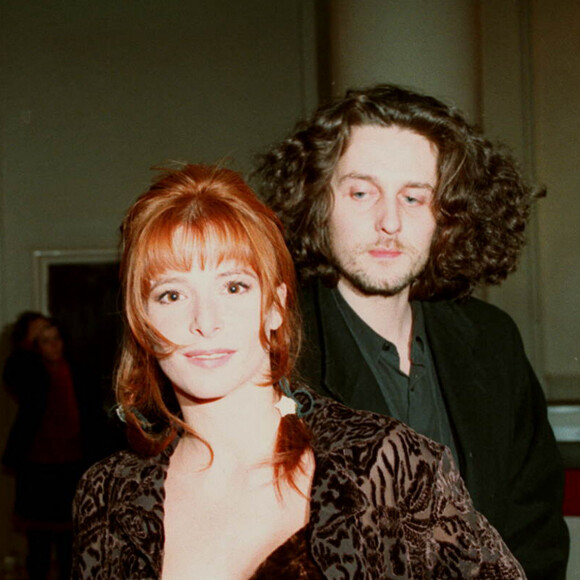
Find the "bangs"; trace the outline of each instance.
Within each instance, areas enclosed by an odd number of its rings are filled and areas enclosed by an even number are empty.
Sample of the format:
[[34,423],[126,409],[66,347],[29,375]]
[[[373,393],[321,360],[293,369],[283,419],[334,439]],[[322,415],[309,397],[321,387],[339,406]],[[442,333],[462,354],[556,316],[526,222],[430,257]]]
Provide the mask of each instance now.
[[[300,328],[296,304],[294,269],[291,257],[284,243],[281,224],[272,211],[261,202],[238,174],[229,170],[200,165],[187,165],[183,170],[164,173],[131,207],[122,224],[121,278],[125,308],[125,346],[116,377],[117,398],[130,413],[135,409],[146,416],[157,415],[167,421],[168,425],[185,427],[164,391],[165,381],[159,362],[181,346],[170,341],[158,330],[149,317],[152,283],[159,280],[169,271],[188,272],[197,268],[208,269],[230,261],[255,273],[261,290],[260,341],[264,349],[270,353],[271,371],[264,380],[275,385],[283,376],[289,376],[300,345]],[[272,330],[265,323],[273,308],[280,314],[281,324]],[[143,437],[149,441],[153,435],[143,432]],[[168,438],[160,442],[160,448],[167,444]]]
[[142,240],[144,253],[142,257],[142,281],[152,282],[168,270],[189,271],[196,263],[204,270],[207,266],[217,266],[224,261],[230,261],[249,266],[258,274],[257,251],[245,227],[235,219],[226,220],[223,215],[220,222],[204,218],[185,224],[177,219],[174,224],[162,222],[151,228],[146,240]]

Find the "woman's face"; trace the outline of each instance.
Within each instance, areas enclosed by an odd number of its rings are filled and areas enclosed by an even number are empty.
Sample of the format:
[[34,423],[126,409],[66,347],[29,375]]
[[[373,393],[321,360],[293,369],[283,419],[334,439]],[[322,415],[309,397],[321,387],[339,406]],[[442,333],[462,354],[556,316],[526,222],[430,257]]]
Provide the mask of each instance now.
[[49,362],[55,362],[61,360],[63,357],[63,342],[57,327],[53,326],[45,327],[40,333],[37,339],[38,350],[43,359]]
[[[160,367],[174,385],[180,405],[190,401],[199,402],[223,397],[238,388],[263,382],[270,369],[270,359],[260,340],[261,310],[262,293],[257,275],[251,268],[232,261],[223,261],[220,265],[206,263],[204,269],[195,263],[189,271],[168,270],[152,282],[147,308],[150,321],[159,332],[178,347],[170,356],[159,359]],[[281,324],[280,314],[273,309],[265,318],[264,323],[267,335]]]
[[20,346],[28,350],[33,350],[36,348],[36,344],[41,334],[44,330],[50,326],[50,325],[46,318],[42,317],[39,317],[34,319],[29,323],[26,336],[22,342],[21,342]]

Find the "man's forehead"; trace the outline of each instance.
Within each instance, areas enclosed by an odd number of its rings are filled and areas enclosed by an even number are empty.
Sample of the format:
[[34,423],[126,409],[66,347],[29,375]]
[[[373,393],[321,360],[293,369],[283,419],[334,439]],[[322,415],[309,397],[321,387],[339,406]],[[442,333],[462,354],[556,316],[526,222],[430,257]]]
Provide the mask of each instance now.
[[362,125],[353,127],[346,145],[333,170],[332,180],[335,184],[346,177],[365,179],[371,181],[378,179],[378,175],[385,172],[392,174],[398,173],[404,174],[416,181],[429,183],[434,186],[438,176],[438,148],[429,139],[415,131],[399,126]]
[[389,134],[403,136],[407,134],[411,134],[428,143],[433,154],[439,156],[439,148],[436,142],[420,131],[406,126],[394,123],[389,125],[384,125],[376,123],[361,124],[351,125],[346,139],[338,159],[341,159],[354,142],[358,141],[359,134],[369,133],[382,134]]

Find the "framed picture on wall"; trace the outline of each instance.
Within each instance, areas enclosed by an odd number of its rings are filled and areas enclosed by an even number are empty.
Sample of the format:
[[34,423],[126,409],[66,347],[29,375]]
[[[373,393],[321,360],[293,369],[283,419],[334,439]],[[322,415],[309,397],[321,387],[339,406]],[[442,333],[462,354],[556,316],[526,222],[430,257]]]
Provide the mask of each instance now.
[[56,319],[62,327],[66,351],[71,358],[98,377],[105,391],[111,385],[114,367],[122,336],[122,319],[121,314],[118,252],[114,249],[89,249],[85,250],[38,250],[33,252],[33,265],[35,289],[35,308]]

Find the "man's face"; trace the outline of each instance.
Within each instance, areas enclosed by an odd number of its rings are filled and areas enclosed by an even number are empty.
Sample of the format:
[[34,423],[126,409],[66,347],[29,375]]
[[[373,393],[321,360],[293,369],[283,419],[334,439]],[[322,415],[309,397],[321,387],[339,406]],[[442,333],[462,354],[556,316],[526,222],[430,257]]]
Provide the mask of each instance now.
[[353,128],[347,148],[337,164],[331,182],[333,201],[329,222],[329,231],[332,259],[340,274],[339,287],[362,294],[391,296],[404,292],[408,293],[410,284],[418,277],[426,265],[436,225],[432,204],[437,181],[437,149],[427,139],[409,130],[396,127],[362,126]]

